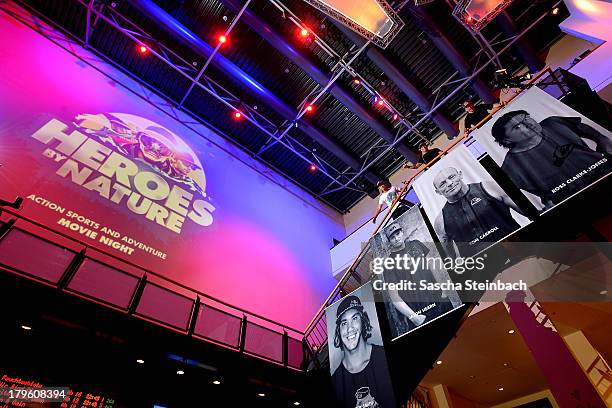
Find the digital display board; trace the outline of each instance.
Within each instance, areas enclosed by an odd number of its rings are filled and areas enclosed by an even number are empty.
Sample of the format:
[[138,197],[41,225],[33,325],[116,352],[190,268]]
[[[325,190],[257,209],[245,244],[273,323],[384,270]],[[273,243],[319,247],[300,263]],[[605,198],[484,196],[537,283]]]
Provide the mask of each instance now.
[[78,408],[114,408],[117,406],[114,399],[90,390],[77,389],[69,385],[53,386],[54,390],[64,389],[63,398],[59,401],[49,399],[49,402],[28,402],[26,399],[20,398],[14,393],[9,392],[16,389],[32,391],[39,395],[40,391],[50,389],[50,386],[31,379],[23,378],[0,372],[0,391],[0,408],[21,407],[34,407],[38,408],[43,407]]

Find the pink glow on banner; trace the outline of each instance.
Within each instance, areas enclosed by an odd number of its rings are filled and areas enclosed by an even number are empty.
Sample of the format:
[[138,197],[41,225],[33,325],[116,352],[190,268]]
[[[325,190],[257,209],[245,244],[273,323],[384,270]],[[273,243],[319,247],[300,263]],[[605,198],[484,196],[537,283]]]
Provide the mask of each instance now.
[[[78,213],[99,224],[98,235],[94,240],[57,224],[64,215],[30,199],[25,200],[21,213],[45,224],[183,284],[237,306],[300,329],[304,327],[335,284],[331,271],[329,252],[333,237],[343,236],[343,226],[317,209],[305,203],[224,151],[207,142],[202,136],[216,140],[220,137],[210,132],[196,134],[89,65],[19,22],[0,11],[0,119],[0,180],[2,198],[36,195]],[[44,156],[46,149],[57,150],[57,140],[45,144],[31,136],[55,119],[68,134],[75,129],[76,116],[84,114],[104,115],[109,113],[123,113],[152,122],[172,133],[188,146],[201,163],[205,178],[205,196],[201,196],[155,169],[124,151],[121,155],[137,165],[140,171],[157,172],[171,185],[177,185],[194,195],[191,204],[199,200],[214,206],[212,225],[198,224],[186,217],[179,234],[127,208],[125,198],[118,204],[57,172],[65,161]],[[103,225],[168,254],[162,259],[138,249],[129,256],[99,242]],[[104,143],[99,134],[85,132],[88,139]],[[117,70],[105,68],[113,78],[122,76]],[[137,90],[141,86],[132,82],[129,87]],[[137,191],[131,179],[132,193]],[[101,173],[94,169],[93,178]],[[114,187],[117,182],[113,177],[111,182]],[[80,170],[85,165],[77,162]]]

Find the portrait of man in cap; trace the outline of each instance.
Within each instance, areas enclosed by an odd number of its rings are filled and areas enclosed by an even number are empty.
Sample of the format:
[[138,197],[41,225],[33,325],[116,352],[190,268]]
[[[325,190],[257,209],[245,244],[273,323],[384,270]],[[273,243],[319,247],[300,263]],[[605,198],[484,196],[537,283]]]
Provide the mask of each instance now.
[[[395,222],[384,229],[389,245],[389,257],[404,256],[414,259],[421,258],[423,262],[413,264],[418,266],[413,270],[398,270],[394,268],[386,269],[383,275],[384,281],[392,283],[400,283],[404,281],[413,281],[418,287],[421,280],[430,283],[436,282],[433,272],[425,264],[425,257],[430,253],[430,249],[421,240],[406,238],[403,230],[399,222]],[[408,290],[398,290],[394,289],[386,291],[395,309],[410,321],[410,329],[421,325],[428,320],[431,320],[453,309],[453,306],[442,291]]]
[[[328,315],[328,323],[332,323],[334,330],[333,335],[329,338],[330,354],[340,351],[342,360],[332,374],[332,381],[341,407],[348,408],[390,408],[395,407],[395,403],[384,348],[371,342],[374,330],[379,330],[375,312],[372,317],[365,309],[359,296],[359,290],[349,295],[340,300],[333,315]],[[329,319],[335,315],[335,326]]]

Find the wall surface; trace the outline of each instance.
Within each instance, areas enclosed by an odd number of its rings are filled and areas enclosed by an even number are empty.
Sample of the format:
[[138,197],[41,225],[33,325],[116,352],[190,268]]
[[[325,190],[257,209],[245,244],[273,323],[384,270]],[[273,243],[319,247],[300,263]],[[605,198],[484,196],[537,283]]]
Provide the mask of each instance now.
[[612,4],[606,1],[590,0],[564,0],[570,12],[570,17],[560,24],[561,30],[567,33],[598,45],[597,49],[571,69],[571,72],[586,79],[593,90],[598,91],[606,87],[612,80],[612,66],[610,62],[612,55],[611,33],[610,26],[612,22]]
[[[52,42],[38,32],[7,14],[6,9],[30,17],[14,5],[4,3],[0,9],[0,154],[0,180],[2,198],[26,197],[22,214],[212,296],[302,330],[334,285],[329,254],[333,238],[345,236],[340,216],[261,164],[252,160],[241,150],[182,112],[178,112],[149,90],[78,46],[57,35]],[[179,159],[194,166],[184,177],[177,173]],[[111,237],[126,247],[109,245]],[[156,250],[156,256],[134,240]],[[70,218],[76,211],[82,218]],[[41,24],[39,31],[50,30]]]

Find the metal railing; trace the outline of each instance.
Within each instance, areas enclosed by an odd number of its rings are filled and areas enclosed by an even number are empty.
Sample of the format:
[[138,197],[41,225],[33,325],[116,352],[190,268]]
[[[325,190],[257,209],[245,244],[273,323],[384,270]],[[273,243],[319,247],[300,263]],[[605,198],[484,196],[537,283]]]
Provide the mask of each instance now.
[[[340,279],[330,294],[318,310],[305,329],[305,344],[309,349],[309,353],[314,356],[324,347],[327,341],[327,326],[325,316],[325,309],[339,299],[345,294],[350,292],[368,281],[371,277],[369,266],[372,257],[369,241],[362,249]],[[395,206],[407,193],[418,176],[459,144],[464,144],[468,146],[475,142],[470,132],[460,136],[453,141],[431,161],[422,165],[402,184],[402,188],[396,199],[389,207],[371,235],[375,236],[385,224]],[[557,80],[552,69],[548,65],[526,84],[526,88],[533,86],[541,80],[547,74],[554,79],[554,84],[560,88],[563,94],[567,92]],[[496,111],[493,111],[476,125],[474,129],[479,128],[491,118]],[[517,93],[504,103],[504,105],[510,102],[521,93]]]
[[[12,209],[0,206],[0,214],[4,213],[0,227],[0,270],[18,275],[147,321],[194,338],[296,370],[301,370],[304,354],[302,340],[304,335],[302,331],[231,304],[136,264],[67,234],[53,229]],[[158,303],[160,297],[174,306],[175,314],[171,315]],[[36,256],[31,256],[31,251],[36,251]]]

